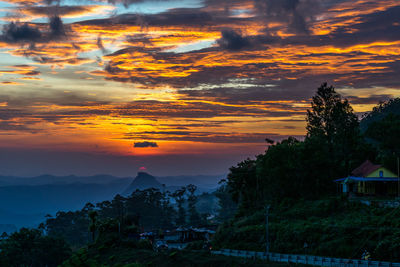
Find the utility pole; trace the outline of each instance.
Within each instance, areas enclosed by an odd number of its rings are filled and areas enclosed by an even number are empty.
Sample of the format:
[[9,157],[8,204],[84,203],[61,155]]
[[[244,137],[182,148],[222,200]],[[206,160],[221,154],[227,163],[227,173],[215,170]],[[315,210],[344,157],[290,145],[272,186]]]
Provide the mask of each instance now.
[[268,261],[269,259],[269,244],[270,246],[269,241],[269,213],[270,205],[267,205],[266,208],[266,257]]

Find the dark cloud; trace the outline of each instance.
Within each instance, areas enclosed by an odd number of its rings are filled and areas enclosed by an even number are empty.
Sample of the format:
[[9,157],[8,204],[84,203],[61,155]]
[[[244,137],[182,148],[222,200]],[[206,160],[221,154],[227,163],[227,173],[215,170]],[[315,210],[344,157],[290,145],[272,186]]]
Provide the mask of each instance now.
[[103,43],[101,36],[98,36],[97,41],[97,45],[100,50],[101,50],[103,54],[105,54],[109,52],[104,46]]
[[24,12],[32,15],[45,16],[51,17],[54,16],[63,16],[68,15],[81,14],[90,11],[90,6],[79,5],[73,6],[60,6],[58,5],[36,6],[29,5],[24,8]]
[[250,42],[248,38],[242,36],[241,33],[230,29],[226,29],[221,32],[222,37],[218,41],[218,43],[222,48],[230,50],[239,50],[244,48],[250,46]]
[[260,14],[264,16],[264,19],[268,22],[272,21],[276,21],[281,22],[286,24],[289,31],[299,34],[309,34],[309,26],[314,19],[316,15],[320,13],[321,9],[321,0],[255,0],[255,2],[257,9],[256,11]]
[[0,37],[0,40],[10,43],[20,43],[20,42],[33,44],[30,46],[31,51],[35,49],[34,43],[38,42],[39,43],[48,42],[48,41],[62,37],[66,35],[64,24],[59,16],[53,16],[49,18],[49,28],[48,32],[42,31],[37,27],[32,26],[28,23],[24,23],[12,22],[4,26],[3,27],[3,33]]
[[[270,138],[276,140],[282,140],[288,136],[281,135],[274,133],[248,133],[226,132],[205,132],[185,131],[181,131],[175,130],[173,131],[149,131],[134,133],[128,133],[122,138],[129,139],[142,138],[154,140],[181,141],[201,142],[218,143],[265,143],[265,138]],[[297,137],[302,138],[302,135]]]
[[350,46],[358,44],[363,44],[381,41],[396,41],[400,40],[400,27],[399,23],[400,11],[400,6],[396,6],[385,10],[369,14],[361,15],[358,20],[361,22],[343,27],[337,29],[329,35],[329,42],[337,46]]
[[381,94],[383,95],[373,95],[366,97],[363,98],[355,96],[351,96],[347,97],[351,104],[375,104],[386,101],[394,97],[391,95],[385,94]]
[[249,107],[245,105],[241,106],[229,106],[221,104],[205,103],[200,101],[196,102],[197,101],[190,102],[183,105],[178,102],[166,102],[149,100],[147,101],[136,101],[126,105],[115,108],[113,112],[119,116],[137,117],[137,116],[149,118],[208,118],[232,116],[241,117],[249,116],[252,117],[274,117],[287,116],[305,113],[302,111],[294,111],[290,110],[284,111],[270,110],[266,110],[267,105],[256,107]]
[[117,15],[110,18],[86,20],[87,21],[76,22],[76,24],[85,25],[122,25],[136,25],[144,28],[154,26],[162,27],[175,26],[180,26],[190,30],[193,27],[209,27],[214,30],[221,31],[226,28],[226,25],[239,25],[252,20],[248,18],[238,18],[226,16],[227,13],[215,11],[206,11],[200,8],[177,8],[175,9],[169,9],[168,11],[154,14],[132,14],[130,13]]
[[7,121],[1,121],[0,119],[0,133],[3,132],[13,131],[26,132],[36,132],[36,130],[30,129],[28,126],[27,128],[27,123],[23,124],[17,123],[19,122]]
[[60,17],[56,15],[57,16],[54,16],[50,17],[49,25],[50,29],[50,34],[51,36],[56,38],[58,37],[65,36],[65,30],[64,25]]
[[134,148],[147,148],[151,147],[153,148],[158,147],[158,144],[155,142],[143,141],[145,142],[135,142],[134,144]]
[[40,39],[42,35],[39,29],[36,28],[31,26],[27,23],[22,23],[24,24],[12,22],[9,24],[4,26],[3,29],[3,35],[1,36],[4,41],[9,42],[31,42],[36,41]]
[[28,114],[21,109],[9,108],[0,108],[0,120],[5,121],[10,120],[16,118],[21,118],[28,115]]

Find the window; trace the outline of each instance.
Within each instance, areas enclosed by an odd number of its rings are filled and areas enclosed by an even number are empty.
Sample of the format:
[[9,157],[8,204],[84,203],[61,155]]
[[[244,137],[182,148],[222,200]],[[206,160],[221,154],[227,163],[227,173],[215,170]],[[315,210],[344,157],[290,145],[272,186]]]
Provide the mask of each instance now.
[[379,176],[382,177],[383,177],[383,171],[381,171],[383,170],[379,171]]

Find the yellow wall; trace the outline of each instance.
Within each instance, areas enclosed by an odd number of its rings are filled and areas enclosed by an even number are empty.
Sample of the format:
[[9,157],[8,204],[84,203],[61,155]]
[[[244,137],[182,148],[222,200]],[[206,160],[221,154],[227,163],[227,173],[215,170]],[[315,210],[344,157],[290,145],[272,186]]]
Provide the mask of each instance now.
[[381,167],[379,168],[373,172],[366,176],[367,177],[380,177],[379,172],[382,171],[383,171],[383,177],[396,177],[398,176],[387,169],[383,167]]

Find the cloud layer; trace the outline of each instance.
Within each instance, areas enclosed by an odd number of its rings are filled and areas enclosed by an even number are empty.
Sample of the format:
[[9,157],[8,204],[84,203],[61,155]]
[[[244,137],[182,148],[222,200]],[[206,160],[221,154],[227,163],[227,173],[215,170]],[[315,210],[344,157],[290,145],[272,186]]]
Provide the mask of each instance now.
[[[76,151],[121,156],[155,153],[159,155],[205,153],[203,147],[218,154],[223,146],[227,155],[233,151],[244,154],[247,146],[252,153],[261,152],[265,149],[265,137],[278,140],[290,135],[301,137],[304,133],[304,114],[317,87],[325,81],[337,87],[361,114],[378,102],[399,95],[400,81],[397,76],[400,71],[400,3],[396,0],[373,1],[369,0],[237,0],[229,1],[211,0],[190,2],[191,8],[175,1],[117,0],[57,1],[29,1],[7,0],[2,19],[0,79],[3,90],[0,94],[0,140],[3,146]],[[158,149],[134,149],[144,147]]]

